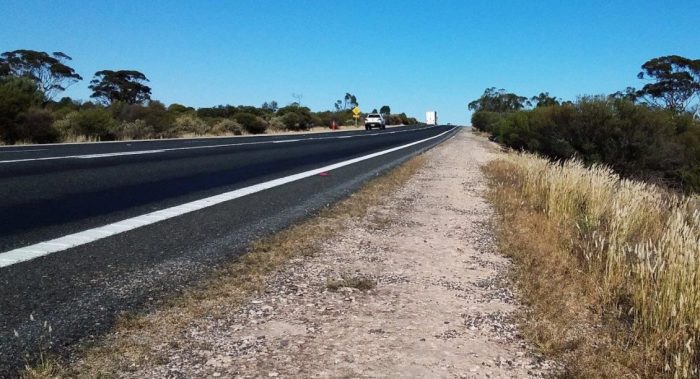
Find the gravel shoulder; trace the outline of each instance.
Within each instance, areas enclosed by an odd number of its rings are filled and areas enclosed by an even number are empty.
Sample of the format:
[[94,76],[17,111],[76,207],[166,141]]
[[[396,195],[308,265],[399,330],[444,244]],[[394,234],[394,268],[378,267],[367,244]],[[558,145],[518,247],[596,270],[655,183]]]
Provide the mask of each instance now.
[[182,335],[182,343],[159,346],[163,364],[149,365],[118,373],[122,377],[422,377],[539,377],[547,374],[550,364],[536,355],[519,336],[511,315],[519,308],[507,277],[510,261],[497,253],[489,225],[492,209],[482,197],[485,186],[480,167],[499,154],[496,146],[464,130],[450,140],[426,153],[426,165],[399,190],[389,194],[365,215],[345,220],[342,229],[322,243],[319,254],[294,259],[269,278],[264,289],[228,311],[226,317],[204,317],[189,325]]

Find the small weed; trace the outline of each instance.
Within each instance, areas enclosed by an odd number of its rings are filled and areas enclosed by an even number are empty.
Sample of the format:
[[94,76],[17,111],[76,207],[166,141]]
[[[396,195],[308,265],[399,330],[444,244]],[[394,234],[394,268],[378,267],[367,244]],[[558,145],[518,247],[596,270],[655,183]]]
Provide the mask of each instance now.
[[344,275],[341,279],[337,280],[329,280],[326,285],[326,288],[332,291],[337,291],[342,288],[354,288],[363,291],[368,291],[376,287],[376,281],[368,277],[364,276],[354,276]]

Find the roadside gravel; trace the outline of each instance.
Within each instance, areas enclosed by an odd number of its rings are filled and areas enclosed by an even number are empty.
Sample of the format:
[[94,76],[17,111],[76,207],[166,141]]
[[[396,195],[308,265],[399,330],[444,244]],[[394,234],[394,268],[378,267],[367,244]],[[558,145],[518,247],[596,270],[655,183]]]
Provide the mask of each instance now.
[[231,306],[225,318],[202,318],[190,326],[179,343],[160,347],[160,362],[118,373],[122,377],[161,377],[178,378],[203,377],[461,377],[540,377],[549,373],[553,365],[536,355],[519,336],[511,316],[518,306],[507,277],[510,262],[496,252],[489,226],[492,209],[481,196],[486,186],[479,167],[499,153],[492,144],[464,130],[447,142],[427,152],[427,164],[397,192],[388,194],[381,204],[360,218],[349,218],[333,238],[324,242],[320,253],[310,257],[295,258],[283,269],[271,277],[264,291],[253,296],[242,306]]

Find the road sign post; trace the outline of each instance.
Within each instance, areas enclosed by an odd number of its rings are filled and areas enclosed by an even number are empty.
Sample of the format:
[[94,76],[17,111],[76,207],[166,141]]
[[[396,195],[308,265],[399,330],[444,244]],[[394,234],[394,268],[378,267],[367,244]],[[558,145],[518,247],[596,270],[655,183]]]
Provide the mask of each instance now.
[[355,125],[357,128],[357,123],[360,116],[361,112],[360,108],[357,106],[352,109],[353,117],[355,120]]

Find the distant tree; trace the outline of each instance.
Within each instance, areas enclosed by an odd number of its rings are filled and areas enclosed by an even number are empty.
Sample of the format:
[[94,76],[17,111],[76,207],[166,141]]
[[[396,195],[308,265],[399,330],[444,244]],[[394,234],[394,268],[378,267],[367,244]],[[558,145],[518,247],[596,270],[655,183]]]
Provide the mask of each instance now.
[[261,107],[264,110],[270,111],[274,113],[275,112],[279,109],[278,103],[275,101],[273,100],[268,103],[269,102],[264,102]]
[[700,60],[693,60],[675,55],[654,58],[646,62],[641,66],[642,70],[638,75],[639,79],[647,78],[653,81],[644,86],[637,94],[653,104],[664,106],[677,112],[689,111],[694,98],[700,99]]
[[620,99],[627,100],[632,102],[636,102],[639,96],[639,91],[638,91],[633,87],[628,87],[623,91],[618,91],[608,96],[611,99]]
[[380,113],[387,115],[391,114],[391,108],[387,105],[385,105],[380,108]]
[[356,96],[350,93],[346,93],[344,97],[344,109],[354,108],[355,107],[359,106]]
[[538,96],[533,96],[530,100],[534,103],[536,107],[543,107],[548,106],[559,105],[559,100],[555,97],[550,96],[548,92],[541,92]]
[[301,101],[303,97],[303,94],[293,93],[292,92],[292,97],[295,99],[297,104],[301,105]]
[[377,109],[375,108],[374,108],[371,113],[378,113]]
[[473,101],[468,104],[468,109],[476,112],[481,111],[486,111],[502,113],[520,110],[531,104],[526,97],[519,96],[513,93],[509,93],[502,89],[497,89],[494,87],[486,89],[483,94],[479,99]]
[[340,111],[343,110],[343,104],[342,100],[337,100],[334,104],[335,109],[336,111]]
[[140,72],[132,70],[120,70],[118,71],[106,70],[96,72],[89,87],[94,93],[90,96],[105,103],[124,102],[128,104],[140,104],[150,99],[151,92],[151,88],[143,83],[149,81],[144,74]]
[[50,55],[48,53],[30,50],[14,50],[16,51],[5,52],[0,55],[0,76],[28,77],[36,82],[40,90],[43,92],[44,100],[51,100],[56,93],[63,91],[71,85],[83,78],[76,73],[74,69],[65,64],[66,61],[70,61],[72,58],[61,52],[55,52]]
[[184,105],[176,103],[174,103],[167,107],[167,111],[173,114],[178,115],[185,113],[194,113],[195,109],[191,107],[188,107]]

